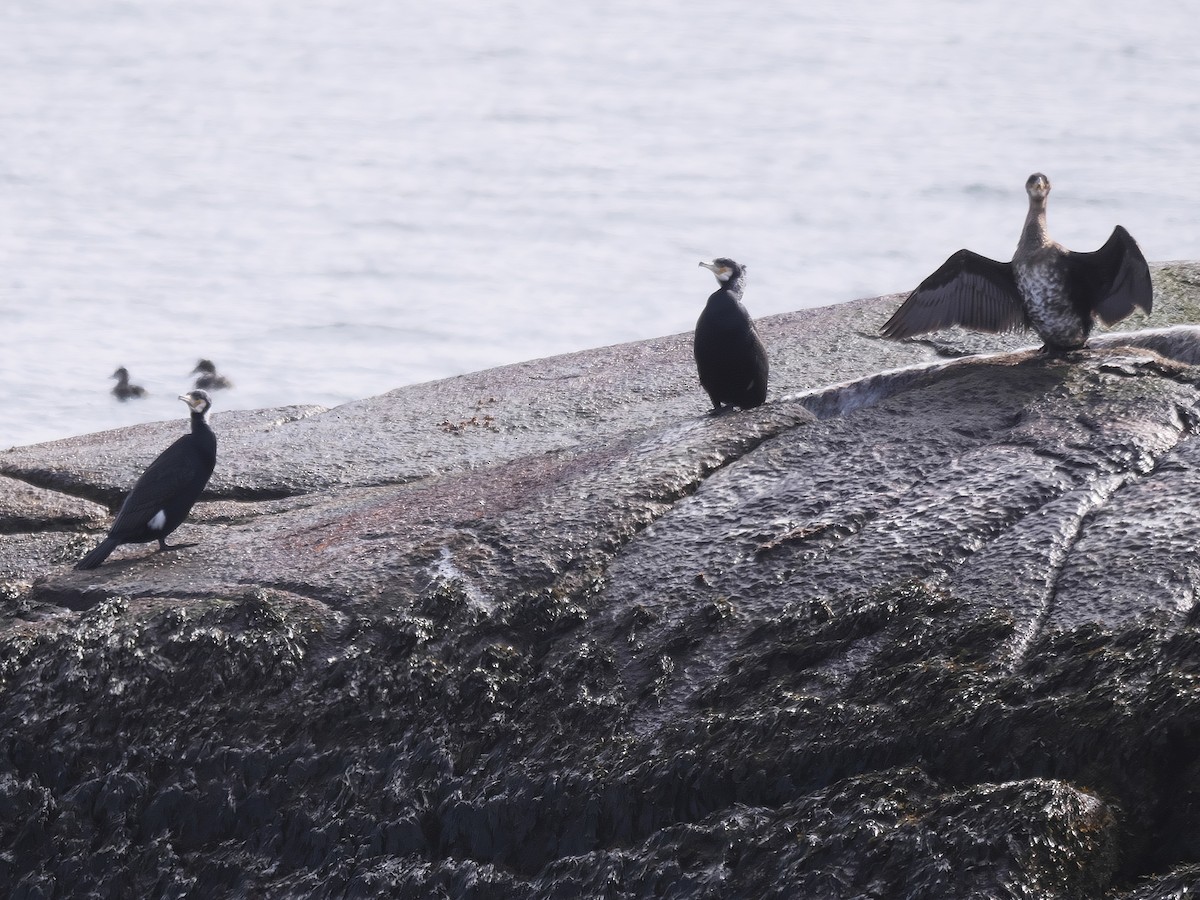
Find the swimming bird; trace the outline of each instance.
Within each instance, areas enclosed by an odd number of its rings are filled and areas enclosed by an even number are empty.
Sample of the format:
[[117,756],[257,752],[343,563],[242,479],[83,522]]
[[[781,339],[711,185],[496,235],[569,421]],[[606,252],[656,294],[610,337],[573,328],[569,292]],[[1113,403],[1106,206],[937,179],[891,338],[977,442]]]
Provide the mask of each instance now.
[[882,328],[884,337],[899,339],[955,325],[991,333],[1030,328],[1039,335],[1046,351],[1059,352],[1084,347],[1093,325],[1093,316],[1110,325],[1133,313],[1135,307],[1152,312],[1152,285],[1146,260],[1132,236],[1119,224],[1102,247],[1094,252],[1072,252],[1050,238],[1047,231],[1046,208],[1051,185],[1045,174],[1035,173],[1025,182],[1030,205],[1012,262],[999,262],[962,248],[917,287]]
[[132,398],[139,398],[147,395],[145,390],[142,386],[129,383],[129,371],[124,367],[120,367],[109,377],[118,379],[118,383],[112,388],[111,393],[122,402]]
[[142,474],[125,500],[106,538],[75,565],[75,569],[92,569],[100,565],[118,545],[158,540],[160,551],[191,545],[167,545],[166,539],[185,519],[208,482],[215,466],[217,441],[207,417],[211,404],[208,394],[200,389],[179,396],[190,408],[191,431],[178,439],[156,458]]
[[218,374],[214,363],[207,359],[200,359],[191,374],[199,374],[194,383],[194,388],[202,390],[216,390],[232,388],[233,384],[227,377]]
[[701,385],[710,397],[715,412],[721,409],[724,403],[747,409],[761,405],[766,399],[768,376],[768,357],[750,317],[741,302],[745,281],[745,267],[728,258],[716,258],[710,264],[702,261],[698,264],[712,271],[720,286],[709,298],[696,324],[693,349]]

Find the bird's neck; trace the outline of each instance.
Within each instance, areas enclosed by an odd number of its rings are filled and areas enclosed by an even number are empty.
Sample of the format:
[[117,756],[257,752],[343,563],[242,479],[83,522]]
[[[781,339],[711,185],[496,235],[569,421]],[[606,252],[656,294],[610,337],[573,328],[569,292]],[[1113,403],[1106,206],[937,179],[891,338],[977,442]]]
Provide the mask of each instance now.
[[740,301],[743,293],[743,278],[735,278],[723,283],[721,289],[718,294],[724,293],[736,301]]
[[1018,245],[1018,254],[1029,252],[1048,246],[1052,243],[1047,230],[1046,198],[1031,198],[1029,208]]
[[191,411],[191,428],[193,432],[197,432],[211,430],[207,412],[202,413]]

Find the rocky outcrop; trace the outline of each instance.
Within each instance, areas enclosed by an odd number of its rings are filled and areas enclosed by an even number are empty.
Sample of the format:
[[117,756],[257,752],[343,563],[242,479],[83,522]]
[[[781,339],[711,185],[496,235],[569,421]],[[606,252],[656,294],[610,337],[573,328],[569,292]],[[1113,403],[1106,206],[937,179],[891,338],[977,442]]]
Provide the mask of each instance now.
[[893,345],[873,337],[898,298],[881,298],[765,319],[760,328],[772,358],[773,391],[765,407],[712,418],[695,380],[687,335],[597,350],[406,388],[346,406],[217,414],[218,471],[171,554],[125,546],[96,572],[72,571],[142,467],[185,426],[171,421],[0,453],[0,798],[0,878],[17,896],[528,897],[1169,897],[1200,889],[1198,797],[1200,505],[1200,329],[1170,324],[1200,320],[1200,269],[1176,263],[1155,267],[1156,312],[1066,358],[1024,350],[1028,336],[953,335]]

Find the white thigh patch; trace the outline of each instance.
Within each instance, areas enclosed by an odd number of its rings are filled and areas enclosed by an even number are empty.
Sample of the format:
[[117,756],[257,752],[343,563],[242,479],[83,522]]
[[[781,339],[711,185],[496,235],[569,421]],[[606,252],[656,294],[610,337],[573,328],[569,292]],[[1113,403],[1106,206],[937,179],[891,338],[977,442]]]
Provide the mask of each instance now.
[[166,516],[165,510],[159,510],[147,524],[147,527],[152,530],[160,530],[165,526]]

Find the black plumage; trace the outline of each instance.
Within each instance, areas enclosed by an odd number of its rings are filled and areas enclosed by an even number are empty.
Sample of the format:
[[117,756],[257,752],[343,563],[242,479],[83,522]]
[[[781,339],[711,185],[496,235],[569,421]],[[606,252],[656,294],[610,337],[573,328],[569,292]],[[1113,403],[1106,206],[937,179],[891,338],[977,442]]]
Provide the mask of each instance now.
[[199,376],[194,381],[194,388],[200,390],[218,390],[232,388],[233,384],[228,378],[218,373],[214,363],[207,359],[201,359],[191,373]]
[[146,391],[142,386],[130,383],[130,376],[128,370],[124,367],[118,367],[110,377],[117,379],[117,383],[112,389],[111,393],[118,399],[123,402],[133,398],[139,398],[146,395]]
[[956,325],[990,333],[1032,328],[1050,351],[1082,348],[1092,330],[1094,316],[1110,325],[1132,313],[1137,306],[1147,313],[1152,311],[1152,286],[1147,262],[1131,235],[1119,224],[1102,247],[1094,252],[1071,252],[1049,237],[1046,224],[1046,206],[1051,183],[1042,173],[1034,173],[1025,183],[1030,206],[1012,262],[998,262],[965,249],[957,251],[936,271],[919,284],[881,330],[885,337],[899,339]]
[[191,430],[172,444],[152,462],[137,481],[121,507],[107,537],[76,565],[75,569],[91,569],[100,565],[118,545],[158,540],[160,550],[174,549],[165,540],[185,519],[207,484],[215,466],[217,441],[207,417],[211,404],[207,392],[196,390],[180,397],[191,410]]
[[759,406],[765,401],[768,382],[768,360],[766,352],[747,311],[741,302],[745,281],[745,268],[729,258],[717,258],[711,263],[698,263],[712,271],[721,287],[709,297],[696,325],[693,349],[701,384],[710,397],[714,411],[720,410],[723,404],[735,405],[744,409]]

